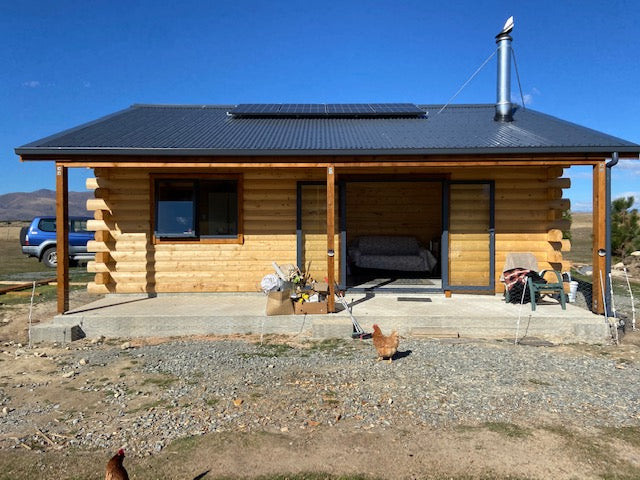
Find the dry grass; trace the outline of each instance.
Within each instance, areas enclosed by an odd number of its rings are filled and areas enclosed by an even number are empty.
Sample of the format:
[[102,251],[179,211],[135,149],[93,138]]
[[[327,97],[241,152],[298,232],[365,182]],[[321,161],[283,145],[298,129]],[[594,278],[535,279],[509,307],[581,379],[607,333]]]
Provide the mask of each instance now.
[[591,264],[592,260],[592,235],[593,231],[592,224],[592,213],[577,212],[572,214],[572,219],[571,232],[572,236],[571,245],[571,251],[562,254],[573,263],[580,264]]
[[43,278],[39,273],[46,273],[46,276],[55,276],[55,270],[47,267],[34,258],[29,258],[22,253],[19,237],[6,239],[0,239],[0,258],[2,258],[2,262],[0,262],[0,279],[4,280],[8,280],[17,274],[31,273],[35,273],[36,279]]
[[[45,266],[35,258],[25,256],[22,252],[19,240],[19,228],[15,236],[5,235],[10,227],[3,223],[0,227],[0,275],[0,281],[16,284],[26,283],[56,276],[56,270]],[[92,279],[92,275],[86,272],[86,266],[70,267],[70,281],[76,283],[86,283]],[[54,299],[56,295],[56,287],[49,285],[44,285],[36,287],[36,294],[40,301],[44,301]],[[29,303],[31,297],[5,294],[0,296],[0,303],[5,305],[25,303]],[[73,285],[72,289],[79,288]]]

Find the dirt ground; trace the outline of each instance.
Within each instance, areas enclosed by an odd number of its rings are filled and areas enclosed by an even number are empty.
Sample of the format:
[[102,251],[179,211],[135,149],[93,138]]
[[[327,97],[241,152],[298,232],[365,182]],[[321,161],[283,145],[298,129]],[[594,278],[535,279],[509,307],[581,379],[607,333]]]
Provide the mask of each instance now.
[[[490,425],[436,429],[412,427],[409,420],[399,428],[356,432],[338,424],[331,427],[319,425],[304,430],[275,433],[216,433],[178,440],[160,452],[144,457],[125,458],[125,464],[132,479],[234,478],[284,475],[288,478],[326,478],[337,476],[395,479],[442,478],[460,479],[487,478],[509,479],[640,478],[640,430],[631,428],[623,435],[588,429],[577,430],[547,423],[540,419],[540,425],[530,425],[525,429],[510,425]],[[0,386],[11,393],[11,403],[27,402],[28,390],[23,388],[13,389],[16,384],[35,383],[48,385],[39,393],[47,402],[63,405],[66,410],[86,411],[100,402],[89,393],[78,393],[73,379],[62,380],[52,360],[63,358],[67,347],[40,346],[36,350],[40,356],[26,355],[14,356],[19,344],[27,345],[28,305],[3,306],[0,321]],[[94,479],[104,478],[104,465],[113,452],[84,450],[56,447],[62,439],[39,431],[36,424],[34,434],[42,436],[43,449],[23,443],[20,448],[3,448],[0,437],[0,479],[54,478],[59,479],[83,478]],[[608,350],[608,354],[630,363],[640,360],[640,334],[633,332],[625,336],[621,345]],[[124,359],[107,367],[91,366],[100,380],[116,382],[123,369],[131,368]],[[55,301],[38,304],[32,313],[33,322],[46,321],[55,313]],[[557,347],[584,355],[602,355],[598,348],[575,346]],[[73,292],[71,306],[87,303],[95,297],[82,292]],[[154,387],[139,378],[139,388],[147,388],[146,403],[153,399]],[[101,348],[119,348],[123,340],[105,341]],[[97,409],[90,414],[97,417],[108,413]]]

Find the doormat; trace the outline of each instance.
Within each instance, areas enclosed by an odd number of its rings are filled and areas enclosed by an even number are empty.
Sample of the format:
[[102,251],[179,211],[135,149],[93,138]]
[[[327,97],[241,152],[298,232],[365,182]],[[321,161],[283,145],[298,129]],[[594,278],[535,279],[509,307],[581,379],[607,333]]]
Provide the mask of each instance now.
[[397,297],[397,301],[402,302],[432,302],[431,298],[425,297],[427,298],[421,297]]

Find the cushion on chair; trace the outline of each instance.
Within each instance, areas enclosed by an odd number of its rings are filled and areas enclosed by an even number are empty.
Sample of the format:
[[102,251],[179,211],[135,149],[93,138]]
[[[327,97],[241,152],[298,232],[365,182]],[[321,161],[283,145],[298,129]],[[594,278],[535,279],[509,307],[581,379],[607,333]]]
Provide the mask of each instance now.
[[508,253],[506,257],[504,266],[503,267],[503,272],[517,268],[521,268],[530,270],[538,272],[538,265],[536,257],[531,253]]

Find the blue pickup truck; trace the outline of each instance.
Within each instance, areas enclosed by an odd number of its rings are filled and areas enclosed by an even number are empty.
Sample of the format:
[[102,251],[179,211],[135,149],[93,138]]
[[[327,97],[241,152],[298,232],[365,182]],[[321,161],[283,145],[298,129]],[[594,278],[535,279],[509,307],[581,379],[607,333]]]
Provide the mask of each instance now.
[[[47,266],[53,268],[57,266],[56,240],[56,217],[35,217],[29,226],[21,228],[20,241],[23,253],[30,257],[36,257]],[[87,222],[92,217],[69,217],[69,260],[76,262],[93,260],[95,254],[87,252],[87,242],[94,239],[94,232],[87,230]]]

